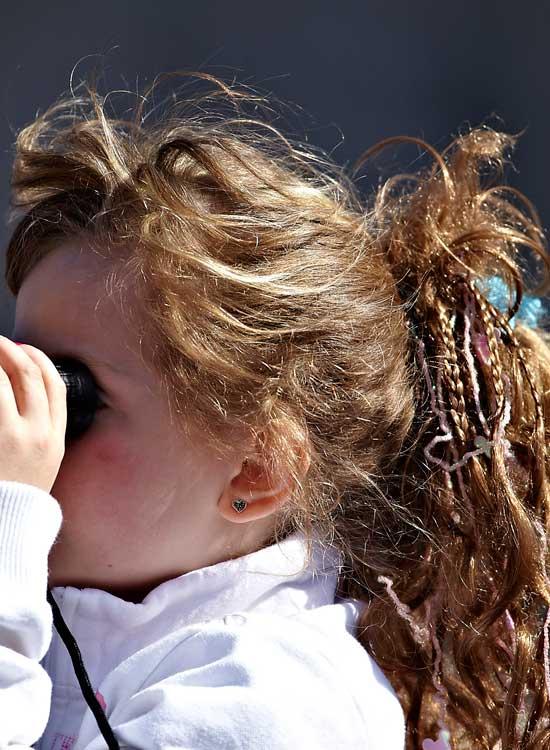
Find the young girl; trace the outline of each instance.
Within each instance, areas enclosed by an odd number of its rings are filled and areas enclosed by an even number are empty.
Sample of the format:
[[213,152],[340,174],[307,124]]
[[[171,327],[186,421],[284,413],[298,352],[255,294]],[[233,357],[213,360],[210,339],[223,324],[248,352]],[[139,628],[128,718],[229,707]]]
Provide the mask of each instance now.
[[[549,604],[547,537],[550,505],[547,448],[550,419],[550,354],[541,325],[541,293],[547,292],[549,258],[538,216],[523,195],[491,178],[517,139],[483,126],[456,138],[441,155],[417,138],[388,139],[366,153],[357,166],[392,141],[410,141],[427,150],[434,162],[415,173],[388,179],[367,205],[343,170],[258,117],[259,95],[198,72],[196,81],[213,85],[212,91],[190,95],[155,122],[144,110],[149,91],[127,121],[111,116],[94,86],[59,101],[18,134],[12,182],[15,227],[7,250],[6,281],[17,300],[13,340],[0,338],[0,748],[52,750],[153,749],[369,750],[550,748]],[[67,387],[56,360],[66,356],[82,364],[93,378],[101,401],[88,428],[72,439],[68,434]],[[543,268],[546,282],[522,297],[533,272]]]

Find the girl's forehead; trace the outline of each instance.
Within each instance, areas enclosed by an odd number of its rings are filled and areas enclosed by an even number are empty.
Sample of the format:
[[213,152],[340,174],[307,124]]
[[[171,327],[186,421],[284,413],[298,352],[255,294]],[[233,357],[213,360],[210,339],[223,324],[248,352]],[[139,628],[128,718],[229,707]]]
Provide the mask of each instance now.
[[94,256],[76,252],[70,247],[60,247],[42,258],[25,279],[17,296],[16,302],[13,338],[40,348],[48,354],[70,353],[74,356],[79,352],[86,353],[90,361],[109,362],[114,369],[124,370],[136,365],[136,336],[120,309],[120,295],[125,293],[118,291],[116,301],[105,288],[107,269],[105,262],[99,264]]
[[59,285],[64,285],[69,290],[74,287],[80,291],[89,290],[104,283],[108,273],[113,271],[113,263],[96,253],[91,245],[75,240],[67,240],[45,254],[31,270],[23,282],[24,286],[42,285],[53,282]]
[[[118,320],[113,302],[106,291],[102,275],[97,273],[87,259],[77,262],[61,251],[56,250],[40,260],[21,285],[16,301],[16,318],[22,318],[26,325],[32,321],[33,327],[51,327],[56,325],[63,329],[92,330],[95,326],[104,325],[106,335]],[[105,325],[107,316],[110,326]]]

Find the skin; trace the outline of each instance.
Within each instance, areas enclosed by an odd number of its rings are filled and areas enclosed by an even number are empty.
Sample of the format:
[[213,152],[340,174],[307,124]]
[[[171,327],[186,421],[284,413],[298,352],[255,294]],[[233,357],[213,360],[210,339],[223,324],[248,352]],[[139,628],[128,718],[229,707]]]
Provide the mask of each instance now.
[[[98,411],[90,428],[66,449],[50,493],[59,502],[63,513],[63,525],[49,555],[49,586],[97,587],[136,603],[159,584],[181,574],[259,549],[271,531],[275,512],[288,497],[288,477],[273,487],[253,446],[243,438],[229,459],[206,447],[202,436],[193,431],[185,438],[172,427],[168,405],[158,386],[158,377],[147,367],[136,332],[130,330],[103,286],[108,261],[93,253],[82,241],[67,241],[40,260],[24,281],[17,297],[13,340],[36,347],[49,357],[69,355],[86,363],[102,390],[105,407]],[[230,505],[238,497],[250,503],[240,515]],[[128,304],[138,304],[127,288],[123,291]],[[120,372],[113,372],[96,360],[110,364]]]

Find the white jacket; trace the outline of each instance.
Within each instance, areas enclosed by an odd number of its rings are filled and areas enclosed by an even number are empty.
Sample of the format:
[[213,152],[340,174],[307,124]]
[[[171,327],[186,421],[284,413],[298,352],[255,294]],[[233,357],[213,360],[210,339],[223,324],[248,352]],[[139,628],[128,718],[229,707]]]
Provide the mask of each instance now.
[[[153,750],[403,750],[405,742],[404,714],[390,683],[353,634],[355,621],[364,604],[356,599],[334,600],[340,559],[335,549],[316,542],[314,564],[303,571],[305,545],[299,531],[280,543],[242,557],[192,571],[158,585],[139,603],[131,603],[96,588],[54,587],[51,592],[81,652],[88,676],[121,748]],[[0,750],[105,750],[106,744],[94,716],[83,697],[67,649],[53,625],[52,609],[47,600],[47,557],[62,524],[61,506],[49,493],[23,483],[0,480]]]

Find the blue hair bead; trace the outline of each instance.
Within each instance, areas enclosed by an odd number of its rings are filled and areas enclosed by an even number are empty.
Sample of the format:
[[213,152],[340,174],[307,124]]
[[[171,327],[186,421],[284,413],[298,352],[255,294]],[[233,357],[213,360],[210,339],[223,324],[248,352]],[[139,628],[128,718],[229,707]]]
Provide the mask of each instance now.
[[[516,315],[510,321],[510,325],[513,329],[518,321],[529,327],[541,327],[545,314],[545,307],[540,297],[528,295],[524,295]],[[509,298],[508,287],[500,276],[493,276],[479,282],[478,286],[480,290],[487,298],[489,302],[503,313],[507,313]]]

